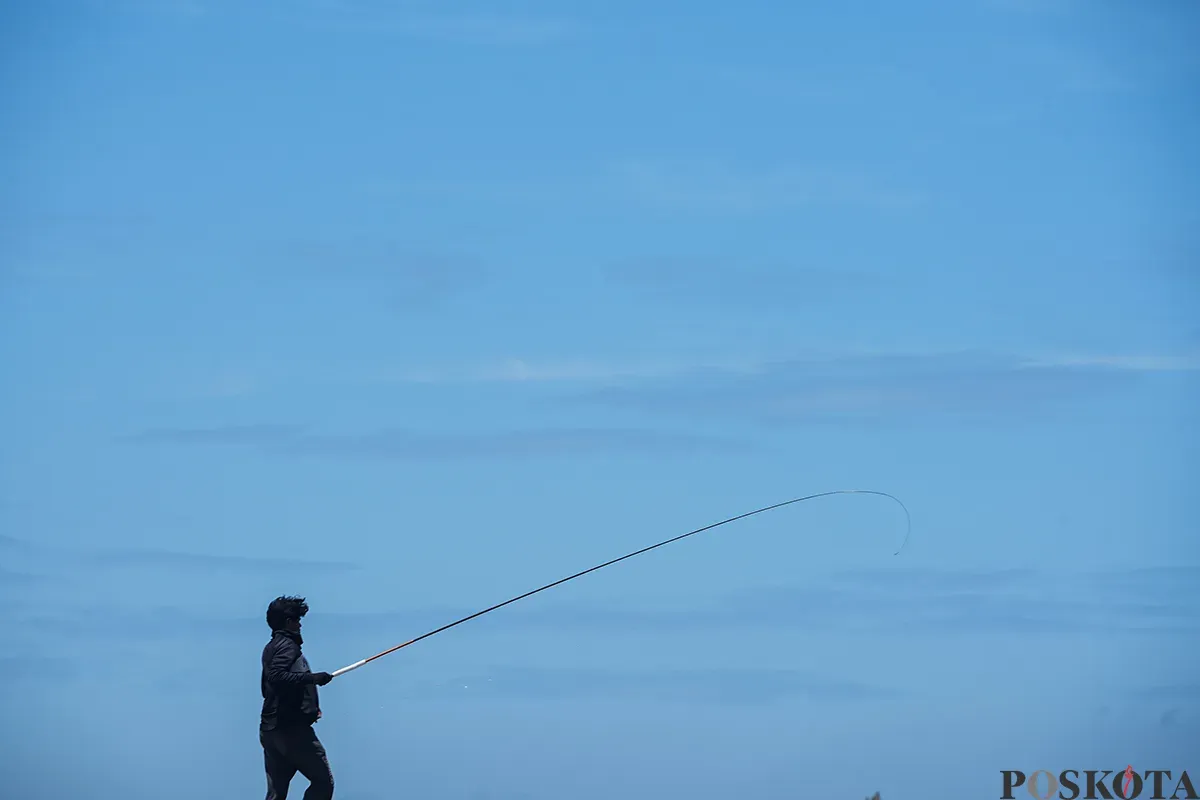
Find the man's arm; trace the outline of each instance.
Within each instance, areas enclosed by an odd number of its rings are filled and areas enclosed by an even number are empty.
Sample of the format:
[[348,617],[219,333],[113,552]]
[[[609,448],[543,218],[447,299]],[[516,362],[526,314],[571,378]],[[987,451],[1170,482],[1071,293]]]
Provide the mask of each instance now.
[[266,676],[267,681],[272,684],[299,685],[317,682],[316,675],[310,672],[292,672],[291,668],[299,654],[299,650],[295,643],[286,639],[275,651],[271,659],[267,665]]

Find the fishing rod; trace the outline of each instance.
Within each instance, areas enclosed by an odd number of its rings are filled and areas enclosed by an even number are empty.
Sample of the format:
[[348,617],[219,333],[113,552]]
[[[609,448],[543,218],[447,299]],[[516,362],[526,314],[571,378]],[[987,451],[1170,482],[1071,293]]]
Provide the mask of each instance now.
[[840,494],[869,494],[891,499],[903,508],[906,518],[906,531],[904,540],[894,555],[898,555],[906,543],[911,529],[911,517],[905,504],[894,496],[886,492],[863,489],[843,489],[828,491],[796,498],[764,507],[705,526],[640,549],[537,588],[447,624],[400,644],[330,673],[335,678],[404,648],[495,610],[603,568],[683,539],[742,519],[804,501]]

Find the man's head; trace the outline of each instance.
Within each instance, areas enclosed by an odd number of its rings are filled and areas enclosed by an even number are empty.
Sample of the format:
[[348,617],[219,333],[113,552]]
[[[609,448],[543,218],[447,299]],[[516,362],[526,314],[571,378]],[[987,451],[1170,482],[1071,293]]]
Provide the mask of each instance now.
[[266,614],[266,621],[272,631],[281,630],[299,633],[301,626],[301,619],[307,614],[309,609],[304,597],[282,596],[272,601],[269,605]]

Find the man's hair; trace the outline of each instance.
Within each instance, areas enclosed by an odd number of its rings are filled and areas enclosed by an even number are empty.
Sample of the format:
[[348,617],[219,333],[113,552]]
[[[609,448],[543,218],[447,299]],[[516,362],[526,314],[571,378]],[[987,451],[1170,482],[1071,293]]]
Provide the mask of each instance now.
[[266,620],[268,625],[273,631],[283,629],[287,620],[292,619],[298,620],[306,615],[309,610],[305,598],[293,596],[281,596],[272,601],[269,605],[266,614]]

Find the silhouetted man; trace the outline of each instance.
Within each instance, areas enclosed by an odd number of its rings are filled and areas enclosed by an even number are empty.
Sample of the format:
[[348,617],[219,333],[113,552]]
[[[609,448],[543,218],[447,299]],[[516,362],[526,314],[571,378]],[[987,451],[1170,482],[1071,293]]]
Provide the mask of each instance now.
[[266,800],[286,800],[290,783],[297,771],[309,780],[310,784],[302,800],[330,800],[333,796],[333,778],[324,748],[312,727],[321,716],[317,687],[328,684],[333,678],[328,672],[312,673],[302,651],[301,620],[309,610],[305,598],[284,596],[270,602],[265,619],[273,634],[262,655],[262,689],[263,703],[260,726],[260,739],[264,752],[267,787]]

